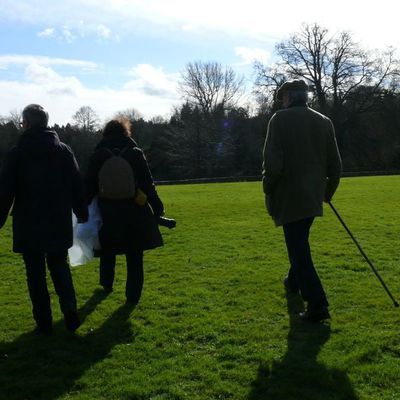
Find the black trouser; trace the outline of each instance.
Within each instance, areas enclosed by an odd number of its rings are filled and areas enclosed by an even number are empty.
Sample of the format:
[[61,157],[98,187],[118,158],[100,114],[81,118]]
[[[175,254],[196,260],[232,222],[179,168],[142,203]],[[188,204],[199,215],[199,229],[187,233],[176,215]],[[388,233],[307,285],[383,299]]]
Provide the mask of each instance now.
[[313,264],[309,243],[309,232],[314,219],[313,217],[282,225],[284,232],[288,254],[291,266],[289,271],[288,278],[290,287],[294,289],[300,289],[303,299],[308,302],[308,309],[312,310],[328,307],[328,302],[322,285]]
[[[127,274],[126,287],[125,291],[127,300],[133,303],[138,303],[141,296],[144,281],[143,266],[143,251],[130,251],[125,254],[127,266]],[[113,252],[102,250],[100,257],[100,285],[107,287],[112,287],[114,281],[116,260],[116,256]]]
[[22,253],[25,264],[27,280],[30,297],[32,302],[34,319],[39,327],[46,327],[50,326],[52,322],[52,318],[49,294],[46,281],[46,260],[54,286],[56,292],[59,298],[59,302],[61,310],[64,314],[75,312],[77,307],[75,293],[67,257],[68,252],[66,250],[55,252],[41,252],[31,251]]

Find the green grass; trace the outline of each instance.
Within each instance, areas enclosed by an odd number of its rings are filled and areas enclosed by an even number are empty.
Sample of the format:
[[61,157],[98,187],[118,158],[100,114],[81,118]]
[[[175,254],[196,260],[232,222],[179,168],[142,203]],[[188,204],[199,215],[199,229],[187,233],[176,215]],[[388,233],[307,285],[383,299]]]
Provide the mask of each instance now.
[[[115,291],[106,297],[98,288],[98,268],[96,260],[85,266],[72,268],[80,309],[84,322],[75,335],[65,332],[54,289],[51,296],[56,330],[50,338],[32,334],[34,328],[21,257],[11,253],[11,233],[9,224],[1,231],[0,278],[0,399],[144,399],[163,400],[182,399],[315,400],[396,400],[400,399],[400,311],[394,307],[354,245],[330,210],[313,224],[311,239],[314,260],[330,301],[332,319],[330,323],[311,325],[300,322],[295,314],[304,307],[297,297],[286,299],[282,284],[288,263],[281,229],[275,227],[265,212],[260,182],[159,187],[159,191],[165,203],[168,216],[177,218],[178,226],[174,231],[163,230],[166,247],[145,253],[145,285],[140,305],[133,311],[124,306],[124,288],[125,270],[122,257],[118,262]],[[333,202],[396,297],[400,298],[399,260],[400,214],[400,177],[344,178]]]

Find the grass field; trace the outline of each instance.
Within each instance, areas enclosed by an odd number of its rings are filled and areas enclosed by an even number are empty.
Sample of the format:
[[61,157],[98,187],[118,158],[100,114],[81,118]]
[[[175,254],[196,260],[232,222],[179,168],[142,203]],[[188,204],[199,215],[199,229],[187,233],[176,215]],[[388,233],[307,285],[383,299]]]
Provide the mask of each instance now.
[[[298,297],[286,298],[281,282],[289,267],[281,229],[277,229],[265,213],[260,183],[226,183],[201,185],[165,186],[159,188],[169,216],[177,218],[178,226],[174,231],[164,230],[165,247],[145,254],[145,286],[140,305],[133,311],[124,305],[125,268],[120,257],[114,293],[106,296],[99,290],[97,261],[72,269],[83,323],[75,335],[66,333],[52,285],[52,303],[56,329],[51,337],[36,336],[32,331],[34,327],[21,258],[10,252],[11,238],[10,224],[0,232],[0,399],[130,399],[175,400],[180,399],[317,400],[400,400],[400,311],[394,306],[329,208],[313,225],[311,239],[314,261],[330,300],[332,320],[328,323],[310,325],[300,322],[296,313],[304,307]],[[343,179],[333,202],[396,297],[400,297],[399,261],[400,253],[400,176]]]

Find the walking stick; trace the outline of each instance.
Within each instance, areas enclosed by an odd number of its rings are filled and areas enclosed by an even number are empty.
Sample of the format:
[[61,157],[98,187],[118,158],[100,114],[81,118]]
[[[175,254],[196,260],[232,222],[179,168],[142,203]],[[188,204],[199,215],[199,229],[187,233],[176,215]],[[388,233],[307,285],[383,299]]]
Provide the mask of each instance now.
[[382,285],[388,295],[391,299],[395,307],[399,307],[399,304],[395,299],[374,266],[365,253],[343,220],[331,202],[327,202],[343,226],[356,245],[362,255],[371,268],[373,272]]

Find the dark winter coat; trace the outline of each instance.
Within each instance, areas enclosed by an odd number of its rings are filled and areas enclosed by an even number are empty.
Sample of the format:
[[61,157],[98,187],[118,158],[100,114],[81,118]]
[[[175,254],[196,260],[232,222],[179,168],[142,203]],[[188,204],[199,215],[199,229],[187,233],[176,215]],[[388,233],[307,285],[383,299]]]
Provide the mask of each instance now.
[[84,188],[78,165],[70,148],[61,142],[54,131],[41,128],[29,128],[21,136],[16,146],[9,151],[4,161],[0,175],[0,228],[4,225],[12,204],[13,228],[13,248],[15,252],[40,251],[58,251],[65,250],[72,246],[72,209],[79,219],[87,220],[87,205],[84,196]]
[[334,129],[331,120],[325,116],[304,105],[294,105],[273,115],[269,123],[264,149],[263,179],[264,189],[268,210],[277,226],[303,219],[322,215],[322,205],[324,198],[330,200],[338,186],[341,174],[341,161],[336,142]]
[[103,164],[111,155],[109,150],[117,149],[120,151],[127,148],[122,155],[130,164],[134,173],[137,188],[141,189],[147,196],[147,203],[143,206],[137,205],[133,199],[116,200],[98,198],[99,206],[103,221],[99,234],[100,245],[102,249],[122,254],[132,251],[152,249],[163,245],[162,237],[159,230],[156,218],[164,213],[163,205],[158,196],[145,156],[132,139],[121,134],[113,134],[105,137],[97,146],[89,162],[88,173],[86,182],[89,202],[98,194],[98,175]]

